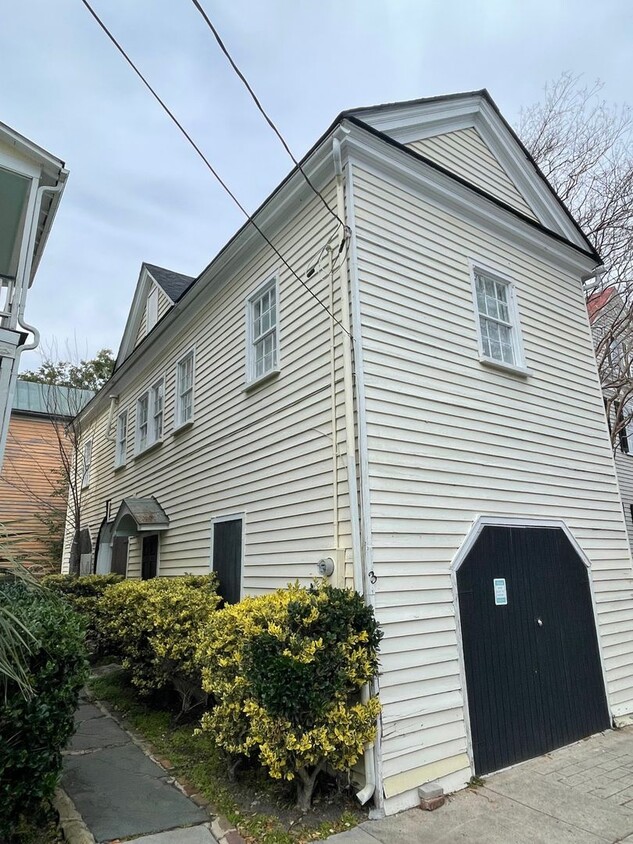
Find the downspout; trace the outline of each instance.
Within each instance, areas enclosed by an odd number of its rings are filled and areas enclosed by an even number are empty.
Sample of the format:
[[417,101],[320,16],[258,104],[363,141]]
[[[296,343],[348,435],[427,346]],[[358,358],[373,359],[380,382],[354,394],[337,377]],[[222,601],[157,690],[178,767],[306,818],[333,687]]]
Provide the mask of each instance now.
[[118,405],[119,397],[118,395],[110,394],[109,396],[110,402],[109,411],[105,435],[105,439],[111,442],[116,442],[116,435],[112,431],[112,424],[115,407]]
[[[332,441],[332,498],[333,520],[333,548],[336,560],[338,557],[340,536],[339,529],[338,465],[337,401],[336,392],[336,367],[335,324],[334,320],[330,318],[330,374]],[[330,288],[329,302],[330,312],[334,314],[335,289],[333,249],[329,247],[328,252],[329,284]],[[337,571],[337,583],[344,585],[344,572]]]
[[[341,308],[342,337],[343,343],[344,396],[346,444],[354,579],[354,586],[367,602],[365,584],[364,557],[359,514],[354,417],[354,400],[353,359],[350,312],[350,291],[346,255],[340,264]],[[362,806],[374,796],[380,797],[376,790],[376,767],[373,746],[367,746],[364,751],[365,786],[356,795]],[[346,221],[345,192],[345,182],[341,154],[340,138],[333,137],[333,157],[336,181],[337,203],[337,213],[340,219]],[[366,703],[372,694],[368,683],[361,690],[361,702]],[[349,228],[345,226],[345,239],[350,240]]]

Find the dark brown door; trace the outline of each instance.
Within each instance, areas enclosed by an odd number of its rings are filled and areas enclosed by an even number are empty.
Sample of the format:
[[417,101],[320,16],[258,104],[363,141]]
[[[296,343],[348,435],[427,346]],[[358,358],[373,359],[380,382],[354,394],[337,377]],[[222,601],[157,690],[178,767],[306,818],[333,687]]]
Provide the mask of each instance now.
[[143,580],[150,579],[156,577],[158,561],[158,533],[152,535],[143,537],[142,550],[142,568],[141,575]]

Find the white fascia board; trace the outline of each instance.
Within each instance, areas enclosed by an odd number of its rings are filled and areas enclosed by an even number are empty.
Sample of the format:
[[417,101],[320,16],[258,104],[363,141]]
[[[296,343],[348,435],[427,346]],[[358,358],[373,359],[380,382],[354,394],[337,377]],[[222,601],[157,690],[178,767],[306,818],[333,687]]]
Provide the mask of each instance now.
[[3,143],[10,147],[23,159],[32,162],[50,174],[54,174],[56,180],[59,176],[60,172],[64,170],[64,162],[20,134],[5,124],[0,122],[0,143]]
[[482,100],[475,124],[482,137],[516,185],[543,224],[553,229],[583,249],[588,249],[592,246],[582,236],[561,205],[555,193],[543,180],[531,162],[497,114],[487,101]]
[[593,271],[598,264],[591,256],[582,254],[571,245],[550,236],[524,220],[511,210],[507,210],[432,166],[406,152],[385,144],[383,140],[354,125],[342,146],[342,153],[348,155],[352,161],[368,169],[381,178],[387,178],[423,199],[487,229],[529,252],[543,258],[580,275]]
[[[164,288],[156,279],[152,274],[150,270],[147,270],[148,275],[151,280],[156,286],[159,290],[169,301],[173,305],[175,304],[173,300],[169,295]],[[149,288],[147,293],[149,296]]]
[[147,295],[150,282],[155,283],[146,267],[142,266],[133,297],[116,360],[116,366],[120,366],[134,349],[134,342],[137,336],[143,309]]
[[447,99],[441,98],[424,103],[395,105],[391,108],[382,107],[373,112],[360,110],[351,114],[376,129],[403,143],[445,132],[474,125],[474,118],[480,107],[482,100],[481,94],[475,93]]
[[478,93],[472,93],[450,99],[440,99],[426,103],[397,106],[373,112],[359,112],[358,118],[403,144],[470,127],[476,128],[501,165],[534,212],[541,223],[586,250],[591,247],[570,219],[554,192],[543,180],[504,122],[485,96]]
[[[253,258],[266,244],[257,230],[247,222],[223,248],[188,290],[183,298],[173,306],[141,343],[142,348],[132,361],[128,359],[136,352],[136,348],[128,348],[136,336],[132,331],[133,324],[138,327],[143,299],[141,291],[146,288],[144,272],[141,272],[117,358],[118,367],[107,383],[81,414],[84,424],[93,419],[113,391],[122,390],[148,367],[152,366],[154,361],[172,342],[184,325],[193,309],[199,310]],[[315,196],[301,172],[295,171],[289,179],[281,185],[254,217],[258,226],[275,245],[275,234],[306,201]],[[323,189],[334,176],[332,144],[334,129],[301,167],[317,190]],[[279,266],[279,258],[273,254],[271,270]],[[296,272],[302,272],[302,267],[295,267]],[[339,224],[332,220],[332,226]]]

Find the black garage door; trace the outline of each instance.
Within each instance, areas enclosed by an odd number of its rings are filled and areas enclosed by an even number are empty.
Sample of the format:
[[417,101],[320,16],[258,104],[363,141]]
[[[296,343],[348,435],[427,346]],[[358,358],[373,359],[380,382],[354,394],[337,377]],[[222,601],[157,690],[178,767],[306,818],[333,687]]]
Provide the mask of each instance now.
[[476,774],[485,774],[563,746],[611,726],[602,677],[587,569],[562,530],[557,528],[525,528],[485,526],[457,573],[457,578],[471,730]]

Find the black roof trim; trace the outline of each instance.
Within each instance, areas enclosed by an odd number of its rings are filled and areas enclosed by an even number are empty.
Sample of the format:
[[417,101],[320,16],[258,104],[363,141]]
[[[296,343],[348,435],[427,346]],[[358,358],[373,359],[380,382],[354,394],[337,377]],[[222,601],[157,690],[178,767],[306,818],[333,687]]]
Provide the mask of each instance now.
[[423,163],[468,188],[480,196],[512,214],[539,231],[569,246],[587,257],[602,263],[602,259],[595,250],[589,251],[575,244],[565,237],[550,229],[489,193],[478,187],[467,180],[378,130],[353,115],[348,115],[346,119],[358,127],[381,139],[386,143]]
[[[549,183],[546,178],[500,112],[486,88],[476,91],[443,95],[376,106],[371,106],[342,111],[338,115],[298,163],[249,216],[254,219],[302,168],[330,134],[346,119],[382,139],[382,140],[454,179],[540,231],[569,246],[600,264],[604,263],[596,251],[589,252],[574,244],[566,238],[548,229],[515,209],[483,191],[460,177],[403,145],[356,117],[357,113],[390,108],[399,105],[404,106],[429,102],[456,99],[460,97],[481,95],[486,98],[509,130],[535,168],[537,172],[563,208],[585,240],[589,241]],[[252,223],[248,218],[183,292],[173,301],[177,304],[197,285],[210,267],[223,255]],[[114,374],[142,353],[144,344],[156,327],[152,330],[115,369]],[[85,412],[99,397],[109,385],[110,378],[81,412]]]
[[352,109],[342,113],[345,117],[353,117],[370,112],[385,111],[399,107],[407,107],[437,102],[442,102],[469,97],[474,98],[481,97],[489,104],[519,147],[555,200],[560,206],[577,231],[590,247],[592,256],[602,263],[602,260],[592,244],[589,238],[578,223],[564,202],[553,188],[532,155],[503,115],[487,89],[483,88],[477,90],[441,95],[398,102],[388,103]]

